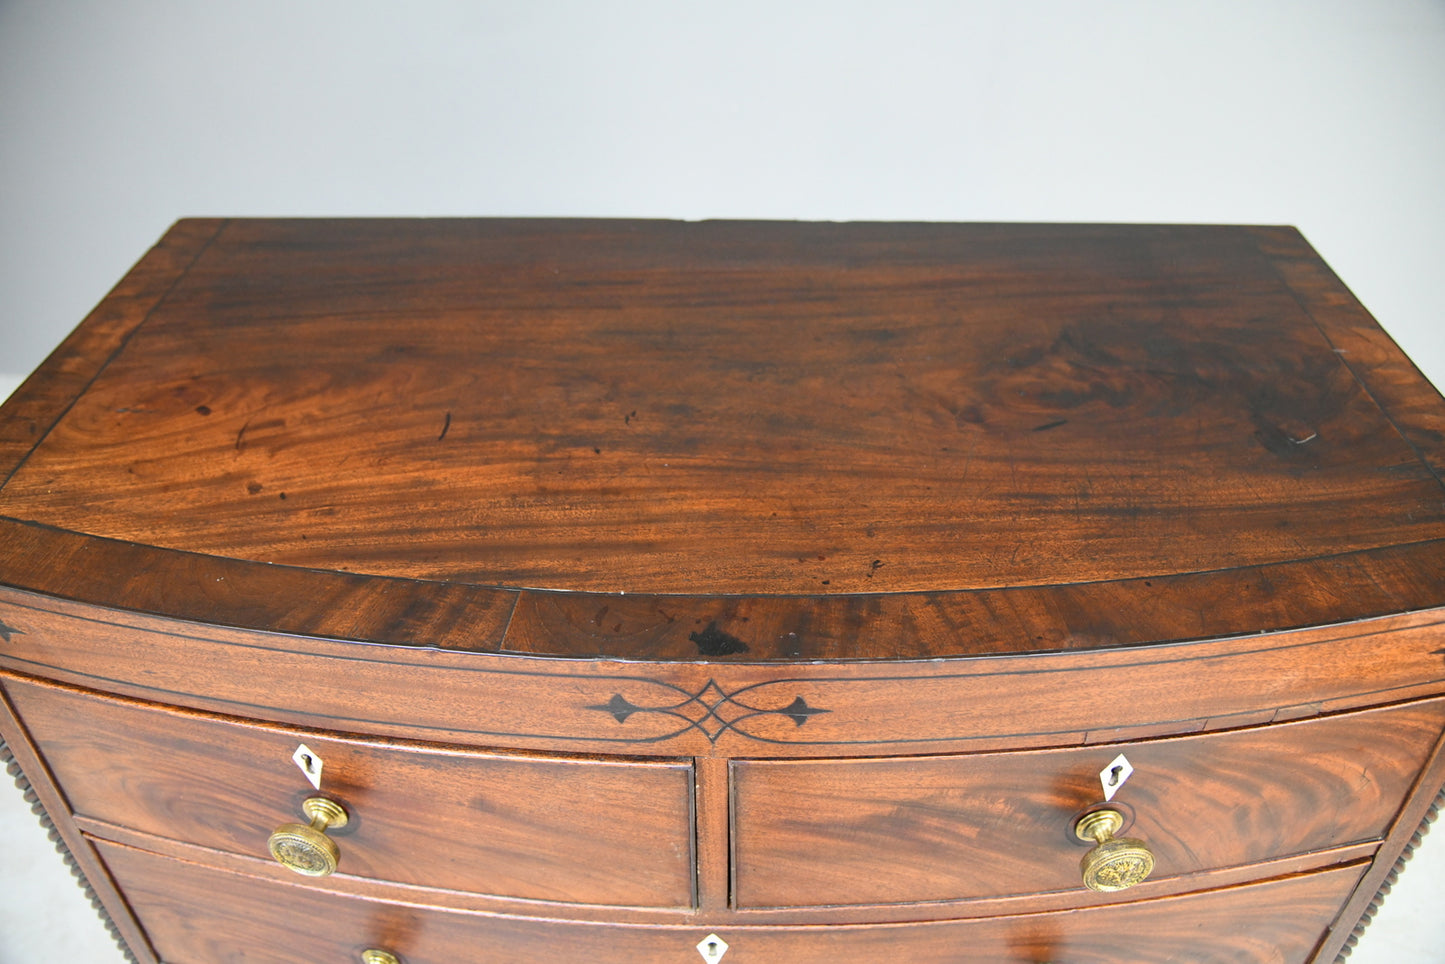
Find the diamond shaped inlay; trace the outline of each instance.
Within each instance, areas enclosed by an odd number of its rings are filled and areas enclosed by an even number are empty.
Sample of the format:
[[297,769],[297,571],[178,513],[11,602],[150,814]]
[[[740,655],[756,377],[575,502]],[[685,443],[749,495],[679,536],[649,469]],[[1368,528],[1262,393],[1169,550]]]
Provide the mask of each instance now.
[[809,705],[801,694],[783,707],[764,707],[745,702],[738,697],[744,690],[726,693],[715,680],[710,679],[698,692],[679,701],[663,705],[642,706],[615,692],[606,703],[590,705],[585,708],[610,714],[621,725],[637,714],[648,714],[670,716],[684,723],[683,731],[696,728],[714,743],[724,733],[735,729],[741,721],[762,716],[781,716],[792,720],[796,726],[803,726],[811,718],[831,711]]
[[729,948],[728,944],[715,934],[710,934],[697,944],[697,949],[702,956],[704,961],[711,962],[720,961]]

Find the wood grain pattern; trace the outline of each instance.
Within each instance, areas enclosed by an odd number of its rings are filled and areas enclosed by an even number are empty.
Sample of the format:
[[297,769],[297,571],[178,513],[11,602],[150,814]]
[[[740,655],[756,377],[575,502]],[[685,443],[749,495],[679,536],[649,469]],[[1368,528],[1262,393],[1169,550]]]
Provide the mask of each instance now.
[[[65,842],[65,838],[49,816],[32,785],[19,766],[4,739],[0,737],[0,765],[22,795],[22,799],[30,805],[31,811],[64,861],[95,912],[107,930],[126,964],[138,964],[138,959],[127,947],[125,937],[88,878],[80,863]],[[134,936],[139,934],[132,921],[130,931]]]
[[9,479],[86,388],[167,295],[225,225],[220,219],[189,219],[177,223],[109,294],[106,298],[5,403],[0,421],[0,487]]
[[[584,659],[715,660],[720,663],[965,657],[991,654],[1095,649],[1282,631],[1436,608],[1445,600],[1445,540],[1255,567],[1130,580],[938,593],[813,596],[693,596],[536,592],[285,567],[136,545],[0,518],[0,584],[105,606],[225,626],[398,645]],[[745,644],[720,654],[697,643],[710,627]]]
[[141,926],[121,896],[117,885],[73,819],[61,793],[33,741],[20,722],[4,692],[0,689],[0,737],[10,758],[7,771],[13,766],[20,774],[16,780],[18,787],[22,782],[30,789],[24,798],[40,811],[37,815],[52,828],[52,838],[83,876],[84,888],[100,901],[106,912],[103,916],[124,941],[129,953],[142,964],[155,964],[156,958]]
[[1435,802],[1445,790],[1445,739],[1435,750],[1417,785],[1404,803],[1399,816],[1371,866],[1364,875],[1355,891],[1345,903],[1335,924],[1319,951],[1318,960],[1323,964],[1344,951],[1368,921],[1367,915],[1372,907],[1376,907],[1389,883],[1398,876],[1401,861],[1426,827],[1428,815]]
[[[1353,365],[1330,340],[1345,327],[1386,351],[1387,339],[1310,252],[1280,232],[1176,227],[469,221],[376,222],[230,221],[0,493],[0,513],[25,524],[4,580],[65,596],[69,531],[111,539],[94,550],[122,554],[131,541],[189,555],[176,565],[284,564],[247,570],[242,596],[305,595],[317,572],[333,571],[376,612],[354,620],[294,617],[296,631],[404,636],[397,609],[377,602],[395,591],[425,612],[471,612],[448,587],[471,586],[488,612],[526,589],[513,649],[557,655],[687,658],[697,618],[748,644],[746,659],[875,658],[1105,646],[1318,624],[1445,603],[1439,565],[1394,566],[1373,556],[1445,538],[1445,498],[1422,444],[1441,412],[1438,396],[1397,376],[1397,362]],[[117,605],[170,613],[160,578],[136,577],[108,593]],[[443,617],[415,622],[429,643],[467,646],[470,628]],[[242,625],[266,625],[266,609],[221,592],[216,605]],[[648,602],[593,597],[555,603],[555,591],[650,594]],[[1270,601],[1254,626],[1240,592]],[[1386,413],[1376,403],[1375,380],[1397,385]]]
[[1079,812],[1104,800],[1098,774],[1122,751],[1136,769],[1114,800],[1132,820],[1121,835],[1144,838],[1157,857],[1156,877],[1179,876],[1382,838],[1445,728],[1445,700],[1228,733],[1074,750],[1048,750],[948,757],[834,761],[734,762],[734,890],[739,907],[790,906],[952,900],[969,897],[1082,889],[1078,865],[1085,849],[1067,833]]
[[[1167,647],[949,661],[771,666],[750,664],[552,660],[352,644],[237,631],[120,614],[0,591],[0,620],[18,630],[0,645],[0,666],[92,688],[234,715],[324,728],[473,745],[672,756],[889,754],[1066,745],[1239,726],[1445,693],[1445,623],[1433,612],[1323,629]],[[276,686],[277,679],[306,681],[304,686]]]
[[[684,961],[697,954],[694,946],[711,931],[709,925],[616,927],[450,912],[418,905],[382,905],[213,870],[103,841],[96,843],[110,869],[120,880],[168,964],[290,964],[297,960],[349,960],[369,945],[390,948],[408,964],[567,964],[584,960],[612,964]],[[1360,877],[1360,864],[1312,874],[1195,895],[1065,913],[920,924],[819,928],[761,927],[722,928],[718,932],[730,945],[726,961],[753,964],[902,960],[917,964],[939,964],[1067,961],[1080,964],[1302,964],[1318,942],[1339,902]],[[201,915],[178,892],[194,895],[206,909]]]
[[1438,478],[1445,478],[1445,405],[1441,396],[1407,356],[1370,317],[1350,291],[1294,229],[1253,229],[1261,248],[1349,368],[1369,389],[1378,406]]
[[[1234,887],[1369,861],[1380,846],[1376,841],[1242,866],[1204,872],[1190,877],[1147,880],[1123,895],[1074,890],[948,902],[861,905],[857,904],[801,908],[727,908],[728,878],[723,876],[723,901],[695,908],[654,908],[583,904],[553,904],[400,883],[339,873],[312,884],[327,892],[385,904],[423,904],[445,909],[513,917],[541,917],[607,924],[725,927],[748,926],[820,926],[911,923],[1021,916],[1149,900]],[[143,850],[175,860],[288,885],[299,881],[299,877],[267,858],[209,849],[82,816],[73,822],[86,837]]]
[[[1293,228],[490,220],[229,220],[178,223],[0,413],[0,732],[141,960],[352,960],[368,942],[396,943],[405,961],[682,960],[707,931],[725,927],[730,961],[1316,962],[1336,953],[1393,865],[1445,774],[1445,404]],[[1158,879],[1122,896],[1081,893],[1067,819],[1097,796],[1095,775],[1123,744],[1138,770],[1120,798],[1161,858]],[[308,791],[289,756],[303,738],[327,760],[327,784],[354,809],[337,877],[306,885],[258,855]]]
[[177,712],[6,678],[2,683],[76,813],[204,846],[265,857],[267,836],[280,824],[300,820],[300,802],[313,791],[290,757],[303,741],[324,760],[323,790],[346,804],[351,825],[332,834],[342,852],[340,871],[354,875],[536,900],[681,908],[693,904],[692,768],[687,764],[522,757],[366,741]]

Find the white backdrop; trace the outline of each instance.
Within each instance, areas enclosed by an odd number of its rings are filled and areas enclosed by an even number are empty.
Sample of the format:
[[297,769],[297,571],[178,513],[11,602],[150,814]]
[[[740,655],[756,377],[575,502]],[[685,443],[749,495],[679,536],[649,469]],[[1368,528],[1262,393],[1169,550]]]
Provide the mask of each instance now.
[[[19,2],[0,0],[0,379],[29,372],[175,218],[190,215],[474,214],[861,219],[1265,222],[1296,224],[1438,385],[1445,385],[1445,326],[1439,293],[1445,267],[1445,9],[1441,0],[1123,2],[1043,0],[989,3],[615,2]],[[1437,961],[1445,930],[1436,913],[1433,948],[1378,960]],[[0,928],[0,961],[18,939]]]

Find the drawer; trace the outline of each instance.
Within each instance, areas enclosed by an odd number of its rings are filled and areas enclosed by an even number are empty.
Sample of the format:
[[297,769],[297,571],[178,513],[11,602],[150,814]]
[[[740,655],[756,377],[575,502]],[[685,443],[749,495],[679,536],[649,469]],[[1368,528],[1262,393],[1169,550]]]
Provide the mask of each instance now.
[[605,924],[505,917],[410,904],[400,905],[340,895],[266,876],[253,876],[172,859],[118,844],[96,840],[97,851],[122,887],[156,951],[167,964],[274,964],[358,962],[362,951],[373,946],[394,953],[405,964],[627,964],[699,961],[696,944],[713,932],[729,944],[725,964],[836,964],[840,961],[906,961],[910,964],[1027,962],[1031,964],[1298,964],[1307,960],[1362,873],[1362,864],[1348,865],[1317,873],[1191,895],[1065,912],[915,924],[820,927],[701,923],[691,926]]
[[[1159,647],[936,661],[884,660],[822,664],[536,658],[415,646],[374,645],[232,629],[113,611],[0,588],[0,669],[76,686],[248,719],[402,739],[559,753],[604,752],[640,756],[895,756],[1053,746],[1212,730],[1445,694],[1445,624],[1439,611],[1289,633]],[[672,604],[643,606],[630,594],[596,601],[627,639],[646,639],[648,615],[662,621]],[[765,598],[755,611],[735,618],[767,625]],[[872,622],[870,609],[858,615],[858,627]],[[685,619],[701,635],[709,622]],[[206,593],[236,591],[229,581]]]
[[340,850],[339,873],[498,896],[588,904],[683,907],[693,904],[692,767],[682,762],[571,759],[461,751],[419,744],[389,743],[245,722],[92,694],[2,675],[0,680],[76,815],[215,849],[266,857],[268,835],[283,822],[303,822],[299,804],[314,791],[291,757],[302,742],[323,760],[322,790],[349,810],[349,825],[330,834]]
[[735,891],[738,906],[752,908],[942,901],[1080,889],[1080,860],[1087,849],[1069,831],[1079,811],[1103,800],[1100,774],[1122,751],[1135,769],[1113,801],[1131,822],[1121,833],[1145,840],[1156,856],[1155,878],[1172,877],[1382,839],[1445,726],[1445,700],[1438,700],[1215,734],[1078,748],[934,757],[813,761],[737,761],[732,764]]

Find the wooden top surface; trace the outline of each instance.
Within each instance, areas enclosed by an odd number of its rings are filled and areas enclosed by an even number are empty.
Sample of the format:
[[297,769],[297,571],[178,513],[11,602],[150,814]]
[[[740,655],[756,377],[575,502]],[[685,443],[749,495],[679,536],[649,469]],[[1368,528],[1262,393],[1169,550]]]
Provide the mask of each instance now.
[[[6,407],[0,426],[0,582],[109,605],[289,632],[536,653],[681,658],[882,658],[1119,645],[1286,628],[1445,605],[1444,403],[1291,228],[484,220],[342,221],[234,220],[181,222]],[[325,613],[344,597],[361,615]]]

